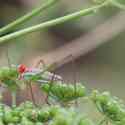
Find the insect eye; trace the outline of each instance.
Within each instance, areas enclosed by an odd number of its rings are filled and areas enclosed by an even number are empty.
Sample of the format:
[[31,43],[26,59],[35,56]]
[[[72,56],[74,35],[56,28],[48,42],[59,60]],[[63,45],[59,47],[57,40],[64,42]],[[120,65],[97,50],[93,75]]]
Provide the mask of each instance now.
[[24,73],[26,71],[27,67],[25,65],[21,64],[22,65],[19,65],[18,69],[19,73]]

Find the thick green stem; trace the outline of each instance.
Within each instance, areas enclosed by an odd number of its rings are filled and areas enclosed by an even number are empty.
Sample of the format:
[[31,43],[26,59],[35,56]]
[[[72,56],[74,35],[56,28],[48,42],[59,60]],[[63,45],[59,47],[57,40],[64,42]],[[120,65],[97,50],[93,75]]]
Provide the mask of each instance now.
[[120,9],[124,9],[125,11],[125,5],[122,4],[117,1],[119,0],[115,1],[117,0],[110,0],[110,3],[114,6]]
[[12,107],[15,107],[16,105],[16,91],[13,91],[12,94]]
[[45,10],[57,2],[57,0],[48,0],[47,2],[38,8],[34,9],[29,13],[25,15],[22,17],[21,17],[13,22],[4,27],[0,29],[0,35],[4,34],[8,32],[12,29],[13,29],[27,21],[30,21],[28,20],[35,16],[39,14],[41,12]]
[[72,20],[77,19],[83,16],[93,13],[100,8],[105,7],[103,6],[107,5],[107,2],[104,3],[100,5],[99,5],[86,9],[70,14],[63,17],[58,18],[50,21],[47,21],[43,23],[33,26],[30,27],[16,32],[10,34],[2,37],[0,37],[0,43],[2,43],[6,41],[14,39],[28,34],[34,32],[38,31],[42,29],[48,28],[62,23]]

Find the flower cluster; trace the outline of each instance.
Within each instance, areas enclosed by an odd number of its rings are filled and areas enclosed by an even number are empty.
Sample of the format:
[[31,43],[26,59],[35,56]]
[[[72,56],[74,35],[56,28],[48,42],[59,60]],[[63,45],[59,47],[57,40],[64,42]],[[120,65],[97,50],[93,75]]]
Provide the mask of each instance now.
[[125,123],[125,105],[124,105],[122,100],[121,100],[116,97],[112,97],[109,92],[107,92],[99,93],[98,91],[94,91],[91,97],[93,101],[96,105],[99,111],[107,117],[111,122],[116,124],[117,125],[124,125]]
[[26,102],[19,105],[20,106],[14,107],[12,108],[6,105],[2,104],[0,104],[0,125],[42,125],[46,123],[46,124],[51,125],[93,125],[91,121],[87,118],[79,116],[79,114],[72,108],[63,108],[59,106],[42,106],[36,107],[30,102]]

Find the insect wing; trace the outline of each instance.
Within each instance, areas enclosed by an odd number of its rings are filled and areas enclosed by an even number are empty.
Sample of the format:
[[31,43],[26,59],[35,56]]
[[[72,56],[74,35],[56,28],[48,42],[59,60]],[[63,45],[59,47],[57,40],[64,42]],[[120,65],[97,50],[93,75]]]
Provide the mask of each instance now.
[[[62,77],[60,76],[47,71],[42,74],[42,78],[49,81],[53,79],[53,81],[62,81]],[[53,76],[54,76],[54,77],[53,78]]]
[[27,73],[23,73],[22,76],[24,80],[28,80],[35,81],[39,79],[40,79],[38,75],[35,74],[37,73],[29,72],[25,72]]
[[54,74],[49,72],[48,71],[42,72],[45,71],[40,69],[34,68],[32,69],[27,72],[23,73],[23,76],[24,80],[32,80],[37,81],[42,83],[44,80],[45,83],[49,81],[53,78],[53,75],[54,75],[54,78],[53,80],[56,81],[61,81],[62,79],[62,77],[58,75],[55,75]]

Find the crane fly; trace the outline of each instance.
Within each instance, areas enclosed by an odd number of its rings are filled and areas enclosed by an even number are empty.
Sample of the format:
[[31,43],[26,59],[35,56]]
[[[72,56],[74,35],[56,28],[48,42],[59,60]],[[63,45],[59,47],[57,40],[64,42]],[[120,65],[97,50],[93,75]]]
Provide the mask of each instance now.
[[[27,67],[27,66],[23,64],[17,65],[11,65],[9,62],[9,67],[1,67],[0,70],[0,81],[5,84],[9,81],[9,80],[15,82],[13,83],[18,82],[29,81],[33,82],[37,82],[42,84],[50,82],[51,80],[56,81],[61,81],[62,83],[62,79],[63,80],[61,76],[54,74],[56,73],[52,73],[48,70],[55,69],[53,68],[57,67],[61,65],[61,64],[56,62],[54,63],[49,66],[44,67],[40,68],[34,67]],[[70,58],[72,59],[73,58],[72,55],[70,55],[65,57],[61,60],[62,64],[65,63],[66,60]]]
[[54,79],[51,77],[53,77],[53,73],[50,72],[45,69],[33,68],[29,68],[27,67],[23,64],[16,66],[14,65],[10,67],[1,67],[0,70],[0,81],[5,84],[9,84],[9,81],[13,81],[13,83],[20,81],[29,81],[41,83],[48,83],[52,78],[55,82],[56,81],[62,80],[61,76],[57,75],[54,75]]
[[[23,64],[19,64],[21,65],[12,65],[8,67],[1,67],[0,70],[0,80],[2,84],[1,85],[2,87],[6,87],[11,91],[12,95],[12,100],[13,104],[11,105],[16,105],[16,95],[18,87],[20,89],[24,84],[25,86],[25,82],[29,87],[30,85],[31,96],[32,94],[32,101],[34,97],[32,90],[31,82],[33,82],[41,84],[50,83],[51,79],[53,79],[53,81],[60,81],[63,79],[58,75],[56,75],[48,71],[49,69],[49,67],[43,68],[32,68],[32,67],[30,68]],[[54,79],[53,77],[54,75]],[[34,100],[33,102],[35,102]]]
[[[47,71],[46,67],[45,70],[43,67],[42,69],[38,68],[28,68],[24,65],[20,65],[18,68],[18,70],[20,74],[20,79],[26,80],[30,80],[36,82],[43,83],[50,82],[48,81],[52,80],[52,79],[55,81],[61,81],[62,80],[61,76],[57,75],[54,74],[48,71]],[[53,78],[53,74],[54,76],[54,80]]]
[[[30,88],[31,93],[32,97],[32,101],[35,102],[33,98],[34,98],[33,91],[32,92],[32,87],[31,83],[33,82],[41,84],[45,84],[48,83],[46,84],[54,83],[56,81],[57,83],[60,82],[62,83],[63,80],[61,76],[57,75],[54,73],[50,72],[50,70],[54,69],[56,67],[60,66],[61,64],[56,62],[54,63],[49,66],[44,67],[40,68],[36,67],[27,67],[27,66],[23,64],[17,65],[13,65],[9,64],[9,67],[1,67],[0,70],[0,80],[2,84],[0,85],[5,85],[11,90],[12,94],[12,101],[15,106],[16,102],[16,93],[18,88],[21,88],[22,84],[23,86],[25,82]],[[73,56],[68,56],[63,59],[63,62],[61,59],[62,64],[63,63],[65,63],[64,61],[66,61],[67,57],[68,58]]]

